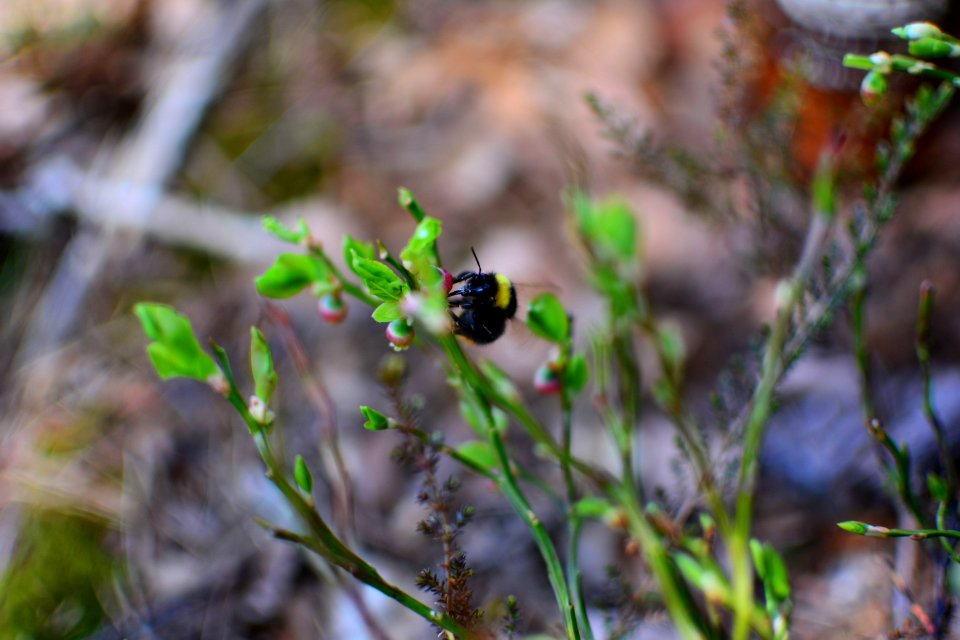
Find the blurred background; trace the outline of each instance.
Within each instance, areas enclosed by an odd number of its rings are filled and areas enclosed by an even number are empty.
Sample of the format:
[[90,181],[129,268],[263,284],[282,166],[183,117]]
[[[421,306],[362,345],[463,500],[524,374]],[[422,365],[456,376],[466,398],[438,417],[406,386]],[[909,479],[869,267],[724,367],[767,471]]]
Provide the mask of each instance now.
[[[739,354],[749,353],[772,310],[772,287],[792,262],[803,227],[807,181],[821,151],[842,138],[850,193],[870,174],[869,154],[884,120],[860,105],[857,76],[836,64],[843,52],[888,48],[886,29],[909,18],[956,23],[947,2],[925,2],[867,28],[832,17],[841,0],[815,11],[795,2],[694,0],[532,0],[525,2],[457,0],[4,0],[0,6],[0,578],[0,638],[363,638],[369,634],[354,603],[313,560],[258,528],[252,516],[294,525],[263,473],[248,435],[226,406],[204,386],[180,380],[160,385],[144,354],[145,339],[129,310],[141,299],[172,303],[191,317],[199,337],[214,337],[241,364],[252,323],[276,340],[280,330],[251,283],[285,247],[262,231],[259,217],[270,213],[291,224],[301,215],[334,257],[344,233],[401,248],[413,226],[395,201],[398,186],[410,188],[430,215],[443,219],[442,253],[450,271],[473,268],[472,246],[486,271],[501,271],[519,283],[521,303],[540,290],[554,291],[574,313],[583,345],[603,310],[583,279],[583,260],[570,233],[562,192],[571,187],[624,197],[638,213],[650,297],[661,316],[681,330],[687,348],[690,402],[699,406]],[[758,533],[783,550],[794,574],[797,637],[878,637],[900,625],[889,568],[897,548],[839,533],[832,523],[849,518],[891,523],[897,515],[859,417],[858,384],[843,317],[789,377],[765,453]],[[389,580],[411,589],[418,570],[439,561],[436,545],[416,532],[418,479],[390,458],[398,438],[361,429],[360,404],[388,405],[375,371],[389,352],[381,329],[355,301],[341,326],[323,324],[306,294],[281,304],[333,406],[311,405],[279,340],[280,421],[284,446],[312,461],[322,457],[322,425],[337,427],[354,489],[357,544]],[[957,116],[951,111],[929,136],[904,179],[900,210],[874,259],[869,336],[892,429],[923,461],[934,458],[933,440],[922,420],[912,340],[920,280],[931,279],[940,293],[933,325],[938,398],[948,426],[960,420],[957,304],[960,300],[960,173]],[[555,633],[558,621],[541,563],[525,529],[491,487],[468,477],[458,496],[478,509],[461,542],[475,573],[476,602],[494,616],[504,595],[518,595],[525,633]],[[649,602],[650,577],[618,536],[598,527],[584,539],[585,578],[597,622],[611,637],[669,638],[669,625]],[[421,403],[422,426],[454,443],[469,437],[434,359],[410,352],[407,391]],[[660,487],[667,505],[681,506],[690,494],[666,420],[650,410],[640,432],[641,467],[648,486]],[[532,393],[532,376],[549,351],[516,321],[503,339],[474,353],[507,369],[548,425],[556,409]],[[433,631],[376,594],[355,590],[392,639],[431,637]],[[615,457],[586,401],[577,416],[577,450],[602,464]],[[544,520],[559,529],[561,517],[544,504]]]

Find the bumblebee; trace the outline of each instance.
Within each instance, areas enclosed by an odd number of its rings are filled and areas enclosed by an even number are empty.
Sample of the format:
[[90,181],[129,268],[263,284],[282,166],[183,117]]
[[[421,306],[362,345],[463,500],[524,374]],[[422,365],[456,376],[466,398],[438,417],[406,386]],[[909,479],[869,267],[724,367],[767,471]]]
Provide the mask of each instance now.
[[[478,271],[463,271],[455,277],[451,286],[463,283],[459,288],[453,289],[448,293],[455,333],[481,345],[494,342],[505,332],[507,321],[515,316],[517,308],[517,297],[515,287],[506,276],[496,273],[484,273],[475,252],[471,249],[478,266]],[[452,309],[459,309],[458,313]]]

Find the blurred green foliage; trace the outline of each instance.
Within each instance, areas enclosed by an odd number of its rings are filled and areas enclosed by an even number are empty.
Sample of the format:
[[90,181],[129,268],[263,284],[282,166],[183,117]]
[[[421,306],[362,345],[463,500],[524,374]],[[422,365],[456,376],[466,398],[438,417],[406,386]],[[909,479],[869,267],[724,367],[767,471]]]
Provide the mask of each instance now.
[[114,563],[103,544],[107,529],[103,523],[79,516],[43,510],[28,513],[24,518],[16,549],[0,584],[0,639],[63,640],[85,638],[100,627],[105,616],[100,594],[102,588],[108,588],[114,569]]

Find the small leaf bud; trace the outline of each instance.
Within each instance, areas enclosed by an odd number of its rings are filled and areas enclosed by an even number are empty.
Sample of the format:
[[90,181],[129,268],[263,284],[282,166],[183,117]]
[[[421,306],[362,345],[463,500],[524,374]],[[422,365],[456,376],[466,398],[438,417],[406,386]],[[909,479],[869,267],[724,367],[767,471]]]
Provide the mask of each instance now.
[[262,399],[253,394],[248,401],[248,410],[252,418],[261,425],[268,425],[272,424],[275,418],[275,414],[267,406]]
[[885,73],[876,69],[867,73],[862,80],[860,88],[860,96],[865,105],[870,106],[876,105],[888,89],[888,82]]
[[313,485],[312,475],[305,461],[302,456],[298,454],[295,459],[294,470],[294,477],[299,487],[307,494],[311,494]]
[[899,37],[906,39],[913,40],[924,38],[940,38],[943,34],[939,27],[929,22],[914,22],[903,26],[892,29],[892,32]]
[[218,370],[218,371],[207,378],[206,383],[218,393],[224,397],[228,396],[230,392],[229,384],[222,372]]

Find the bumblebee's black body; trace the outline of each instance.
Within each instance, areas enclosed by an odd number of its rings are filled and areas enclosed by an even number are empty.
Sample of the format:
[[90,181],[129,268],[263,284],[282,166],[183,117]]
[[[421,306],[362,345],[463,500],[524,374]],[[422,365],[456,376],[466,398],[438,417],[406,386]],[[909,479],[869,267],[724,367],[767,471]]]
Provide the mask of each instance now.
[[459,309],[460,313],[450,312],[455,324],[455,333],[465,337],[478,344],[488,344],[499,338],[505,331],[507,321],[515,315],[517,307],[517,298],[515,288],[509,280],[502,274],[464,271],[454,279],[453,283],[464,283],[460,288],[450,291],[450,307]]

